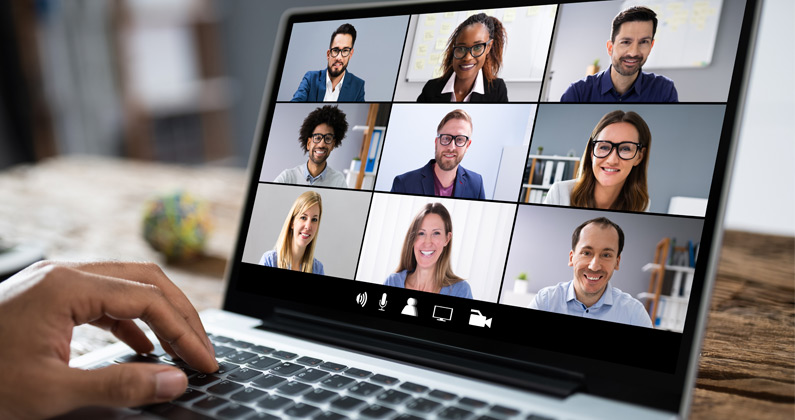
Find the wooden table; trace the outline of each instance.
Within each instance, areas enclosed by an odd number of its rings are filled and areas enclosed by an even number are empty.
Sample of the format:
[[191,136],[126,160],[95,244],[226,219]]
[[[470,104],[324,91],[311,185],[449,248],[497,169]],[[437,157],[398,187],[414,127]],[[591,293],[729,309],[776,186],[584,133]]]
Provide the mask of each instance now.
[[[46,247],[48,257],[55,259],[104,259],[147,260],[159,262],[175,283],[183,289],[199,310],[220,306],[223,292],[223,269],[234,242],[246,184],[246,173],[239,169],[178,166],[86,157],[57,158],[35,166],[19,167],[0,173],[0,237],[10,241],[39,242]],[[742,419],[795,419],[795,238],[768,236],[731,231],[726,234],[699,371],[692,414],[693,419],[737,418]],[[204,259],[190,264],[170,265],[143,241],[140,234],[143,203],[157,194],[183,190],[209,201],[215,228]],[[91,327],[80,327],[75,331],[72,352],[75,356],[104,344],[113,338]]]

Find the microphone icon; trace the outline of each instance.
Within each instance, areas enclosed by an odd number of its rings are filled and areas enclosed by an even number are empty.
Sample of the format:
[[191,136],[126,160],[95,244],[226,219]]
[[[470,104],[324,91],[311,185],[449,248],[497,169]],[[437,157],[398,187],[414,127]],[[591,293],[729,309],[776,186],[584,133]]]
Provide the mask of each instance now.
[[387,294],[385,293],[383,293],[381,298],[378,303],[380,307],[379,311],[383,311],[387,304]]

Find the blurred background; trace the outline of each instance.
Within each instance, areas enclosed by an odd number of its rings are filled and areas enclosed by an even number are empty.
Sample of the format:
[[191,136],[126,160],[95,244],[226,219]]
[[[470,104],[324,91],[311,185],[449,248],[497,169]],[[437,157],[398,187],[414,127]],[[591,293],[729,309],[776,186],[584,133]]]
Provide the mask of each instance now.
[[[145,161],[244,168],[248,160],[279,19],[288,7],[326,5],[328,1],[218,0],[17,0],[0,4],[0,50],[5,64],[0,67],[0,170],[64,155],[95,155]],[[795,14],[793,3],[788,0],[767,0],[764,7],[750,85],[726,223],[728,228],[784,235],[795,235],[795,177],[789,167],[795,148],[791,126],[795,112],[795,77],[792,46],[782,42]],[[337,0],[341,3],[363,3],[355,0]]]

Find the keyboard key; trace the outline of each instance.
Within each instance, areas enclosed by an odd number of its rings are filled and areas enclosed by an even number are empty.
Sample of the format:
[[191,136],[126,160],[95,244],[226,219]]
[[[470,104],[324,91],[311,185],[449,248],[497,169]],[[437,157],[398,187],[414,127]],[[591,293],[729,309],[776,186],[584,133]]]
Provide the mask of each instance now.
[[307,392],[312,389],[311,385],[304,384],[299,382],[292,381],[287,383],[280,386],[277,390],[280,394],[287,396],[297,396]]
[[324,362],[320,359],[305,356],[300,358],[295,362],[308,366],[316,366]]
[[287,381],[285,378],[274,375],[268,375],[263,376],[252,382],[252,384],[258,387],[265,389],[270,389],[275,387]]
[[207,396],[207,397],[193,404],[194,407],[206,410],[212,410],[220,407],[226,404],[228,401],[222,398],[214,396]]
[[270,369],[271,373],[287,377],[291,376],[303,370],[304,366],[289,362],[285,362],[281,364]]
[[280,417],[276,416],[263,412],[259,412],[249,417],[245,420],[281,420]]
[[234,340],[228,343],[228,344],[236,347],[244,349],[248,349],[254,346],[254,344],[252,343],[240,340]]
[[261,375],[262,372],[253,369],[249,369],[244,367],[239,369],[232,373],[227,376],[227,379],[238,382],[248,382]]
[[398,383],[400,381],[396,378],[380,374],[376,374],[370,378],[370,381],[386,385],[393,385]]
[[339,390],[344,389],[350,386],[357,381],[350,378],[344,377],[340,375],[335,375],[322,381],[321,384],[323,386],[333,390]]
[[298,403],[284,412],[288,416],[298,418],[307,418],[312,416],[320,412],[320,409],[314,406],[302,403]]
[[466,397],[465,397],[460,400],[459,401],[459,405],[460,404],[475,408],[482,408],[486,406],[487,405],[485,402],[473,399]]
[[235,340],[229,337],[217,335],[213,335],[210,340],[214,343],[228,343],[233,341]]
[[429,388],[425,386],[410,382],[405,382],[399,386],[401,387],[399,388],[415,393],[422,393],[426,392]]
[[473,413],[469,411],[465,410],[461,408],[450,406],[452,407],[447,407],[437,414],[437,418],[441,419],[452,420],[463,420],[469,418]]
[[179,402],[188,402],[196,399],[206,395],[202,392],[191,388],[187,388],[185,392],[179,397],[173,400]]
[[207,374],[201,373],[192,377],[188,380],[189,384],[195,387],[200,387],[208,385],[220,381],[220,378],[211,374]]
[[284,360],[290,360],[295,358],[298,356],[297,354],[285,351],[276,351],[271,354],[271,356]]
[[160,359],[152,356],[133,353],[118,357],[114,361],[117,363],[161,363]]
[[168,403],[164,403],[146,407],[145,406],[144,410],[170,420],[212,420],[212,418],[190,410],[186,408]]
[[251,347],[249,350],[259,354],[261,355],[265,355],[270,353],[274,351],[275,349],[265,346],[259,345],[258,345]]
[[335,372],[341,372],[347,368],[347,366],[331,362],[325,362],[318,367],[320,368],[328,371]]
[[263,391],[253,388],[248,387],[232,395],[230,399],[237,402],[245,403],[249,403],[254,401],[268,394]]
[[527,416],[526,420],[555,420],[555,418],[551,417],[544,416],[535,414],[531,414]]
[[365,401],[355,398],[347,396],[344,396],[336,400],[331,403],[331,407],[343,411],[352,411],[357,409],[365,405]]
[[315,416],[313,420],[341,420],[346,419],[348,418],[344,416],[333,412],[325,412],[317,416]]
[[214,345],[215,354],[216,358],[220,358],[236,352],[236,349],[235,349],[231,347],[220,345]]
[[422,398],[417,398],[407,403],[406,408],[413,411],[425,414],[430,413],[441,407],[440,403],[428,399]]
[[199,373],[199,371],[195,370],[184,364],[177,364],[175,366],[184,372],[188,378],[192,377],[194,375]]
[[295,375],[295,379],[308,383],[313,383],[324,379],[329,376],[329,373],[318,369],[310,368],[306,370],[299,373]]
[[356,368],[348,368],[344,373],[345,375],[360,379],[362,379],[366,378],[372,374],[372,372]]
[[225,356],[227,360],[234,363],[241,364],[245,363],[257,357],[257,355],[253,353],[246,351],[239,351]]
[[393,405],[397,405],[401,404],[409,398],[411,398],[409,394],[397,390],[391,389],[383,393],[378,396],[377,399],[379,402],[388,404]]
[[270,410],[279,410],[286,407],[293,402],[289,399],[275,395],[269,395],[264,398],[258,402],[257,406]]
[[239,368],[239,365],[238,365],[224,361],[225,362],[219,362],[219,370],[214,374],[219,375],[223,375],[231,372]]
[[218,416],[224,419],[241,419],[246,417],[255,412],[253,409],[237,404],[232,404],[217,413],[217,417]]
[[499,405],[496,405],[491,407],[490,412],[498,414],[504,416],[514,416],[518,414],[519,414],[519,410],[512,408]]
[[315,388],[313,391],[308,393],[303,396],[304,400],[315,403],[321,404],[329,401],[338,396],[338,394],[334,392],[327,390],[319,388]]
[[360,417],[368,419],[381,419],[389,417],[393,415],[395,411],[389,408],[378,405],[371,405],[360,412]]
[[349,393],[357,396],[366,397],[364,398],[374,395],[376,395],[381,392],[383,388],[377,385],[366,382],[360,382],[349,389]]
[[486,415],[481,415],[475,420],[503,420],[503,419]]
[[281,362],[279,359],[274,358],[265,356],[258,357],[260,358],[252,360],[247,363],[250,367],[261,370],[266,370],[275,365]]
[[445,391],[437,390],[433,390],[428,394],[429,396],[442,401],[452,401],[456,399],[457,395]]
[[397,417],[396,420],[424,420],[423,418],[408,414],[404,414],[402,415]]
[[243,388],[243,385],[227,380],[224,380],[215,385],[212,386],[207,389],[207,392],[217,395],[225,395],[239,390]]

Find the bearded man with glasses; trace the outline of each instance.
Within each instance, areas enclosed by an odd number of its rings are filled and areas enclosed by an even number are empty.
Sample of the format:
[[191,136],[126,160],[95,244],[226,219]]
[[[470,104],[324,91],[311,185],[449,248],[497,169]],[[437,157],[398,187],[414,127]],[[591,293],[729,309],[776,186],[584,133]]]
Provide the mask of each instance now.
[[356,38],[356,30],[353,25],[346,23],[336,29],[332,35],[327,54],[327,68],[319,71],[308,71],[303,78],[291,101],[296,102],[364,102],[365,98],[364,81],[346,70],[354,51],[354,45]]
[[482,176],[472,171],[463,168],[460,164],[472,142],[471,138],[473,127],[471,117],[463,110],[457,109],[448,113],[437,126],[437,135],[434,140],[435,146],[435,159],[431,159],[426,165],[421,168],[405,173],[394,178],[391,192],[474,199],[485,199],[485,193]]

